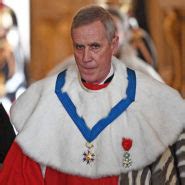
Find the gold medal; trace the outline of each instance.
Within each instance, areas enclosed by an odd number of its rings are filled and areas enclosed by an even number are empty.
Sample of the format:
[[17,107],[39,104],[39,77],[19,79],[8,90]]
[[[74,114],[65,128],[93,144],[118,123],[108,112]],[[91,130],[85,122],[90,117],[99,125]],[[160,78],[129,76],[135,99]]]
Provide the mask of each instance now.
[[85,164],[91,164],[95,159],[95,155],[92,151],[94,146],[92,143],[88,143],[88,141],[85,146],[87,147],[87,151],[83,153],[83,161],[87,163]]

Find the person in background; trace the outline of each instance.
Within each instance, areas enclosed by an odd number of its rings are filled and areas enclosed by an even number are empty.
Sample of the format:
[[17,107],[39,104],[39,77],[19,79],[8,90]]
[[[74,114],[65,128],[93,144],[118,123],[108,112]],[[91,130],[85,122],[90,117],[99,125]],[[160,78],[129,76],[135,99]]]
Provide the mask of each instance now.
[[27,85],[26,81],[25,72],[25,59],[22,47],[20,40],[19,30],[17,18],[15,13],[12,8],[3,3],[3,0],[0,0],[0,101],[3,105],[7,112],[9,113],[10,108],[13,101],[25,90]]
[[14,140],[16,135],[13,127],[10,122],[9,117],[4,108],[2,104],[0,104],[0,164],[1,166],[3,162],[13,141]]
[[135,50],[137,56],[147,63],[151,65],[154,69],[157,69],[157,55],[155,46],[153,41],[151,37],[148,32],[143,29],[144,28],[139,27],[138,23],[136,18],[132,17],[129,17],[129,29],[131,34],[130,35],[130,43]]
[[[18,134],[4,162],[0,175],[0,185],[7,185],[88,185],[104,185],[153,184],[162,185],[171,183],[178,184],[180,180],[169,148],[179,137],[185,126],[185,102],[177,91],[166,85],[140,72],[127,68],[124,63],[114,57],[118,47],[119,39],[116,33],[116,27],[110,14],[103,7],[92,5],[80,9],[73,18],[71,29],[71,36],[73,44],[75,61],[59,73],[36,82],[29,87],[18,99],[11,108],[11,122],[16,128]],[[165,159],[159,157],[165,153]]]
[[164,82],[163,80],[153,67],[148,63],[142,59],[138,57],[136,50],[136,47],[132,44],[135,43],[136,45],[136,42],[132,42],[130,41],[134,39],[130,39],[133,38],[133,30],[130,30],[129,25],[129,19],[127,15],[122,13],[117,7],[113,7],[109,6],[107,9],[108,11],[112,16],[115,23],[117,29],[117,33],[119,37],[119,45],[118,50],[116,54],[116,57],[126,64],[126,66],[132,69],[140,71],[162,82]]

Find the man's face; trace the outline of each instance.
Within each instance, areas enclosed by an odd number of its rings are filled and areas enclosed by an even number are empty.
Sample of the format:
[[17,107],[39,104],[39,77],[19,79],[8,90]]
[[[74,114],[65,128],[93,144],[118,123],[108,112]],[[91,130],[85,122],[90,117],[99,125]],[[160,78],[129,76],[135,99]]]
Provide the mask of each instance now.
[[77,65],[81,76],[85,81],[93,83],[99,83],[104,80],[110,71],[111,65],[111,60],[112,56],[116,50],[118,43],[118,38],[116,37],[110,42],[108,41],[105,29],[104,27],[100,21],[95,21],[95,22],[75,28],[72,32],[72,37],[74,50],[74,54]]

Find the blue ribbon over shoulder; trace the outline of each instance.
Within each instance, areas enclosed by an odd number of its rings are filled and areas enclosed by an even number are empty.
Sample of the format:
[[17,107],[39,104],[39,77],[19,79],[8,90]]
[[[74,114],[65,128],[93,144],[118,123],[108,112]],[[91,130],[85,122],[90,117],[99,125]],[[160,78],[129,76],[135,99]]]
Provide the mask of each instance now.
[[136,87],[136,76],[134,71],[128,68],[127,67],[128,80],[128,84],[126,92],[127,97],[122,99],[113,107],[112,108],[106,117],[101,119],[94,125],[92,129],[89,129],[83,118],[78,115],[74,104],[68,95],[67,92],[62,92],[62,89],[65,83],[65,81],[66,71],[60,72],[58,76],[56,81],[55,92],[57,96],[69,115],[80,131],[83,136],[88,142],[92,142],[101,132],[119,116],[122,114],[135,99]]

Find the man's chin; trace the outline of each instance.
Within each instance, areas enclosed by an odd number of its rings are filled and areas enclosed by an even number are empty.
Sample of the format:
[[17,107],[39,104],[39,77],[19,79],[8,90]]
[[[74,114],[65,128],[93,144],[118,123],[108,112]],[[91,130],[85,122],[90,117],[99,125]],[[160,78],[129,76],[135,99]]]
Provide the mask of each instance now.
[[91,83],[96,83],[97,79],[95,77],[94,79],[92,75],[82,75],[82,79],[86,82]]
[[95,80],[91,78],[84,78],[86,77],[82,78],[85,82],[90,83],[95,83]]

